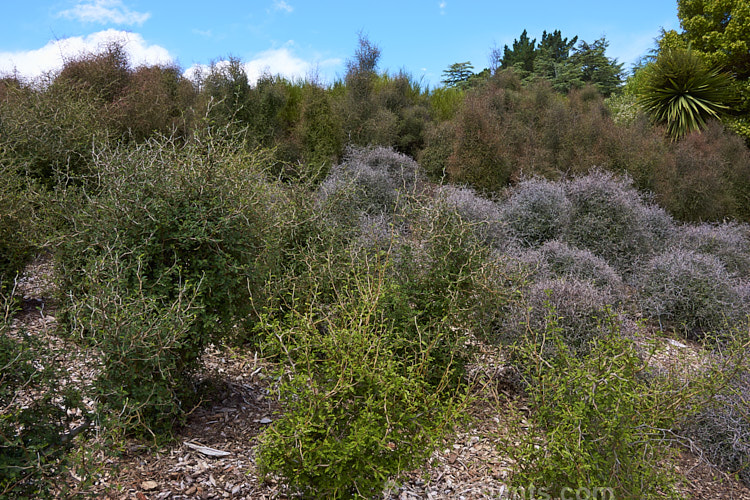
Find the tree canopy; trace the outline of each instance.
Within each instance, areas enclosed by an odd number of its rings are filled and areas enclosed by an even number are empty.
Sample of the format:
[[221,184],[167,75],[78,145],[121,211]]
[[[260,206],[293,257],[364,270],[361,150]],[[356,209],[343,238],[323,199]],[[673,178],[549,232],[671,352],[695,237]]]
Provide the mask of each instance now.
[[576,36],[571,39],[564,38],[558,29],[550,33],[544,31],[539,45],[535,39],[530,39],[525,29],[519,38],[513,41],[512,48],[505,45],[502,51],[495,49],[491,55],[495,67],[503,68],[514,68],[522,73],[525,79],[544,79],[550,81],[555,89],[562,92],[588,84],[595,86],[602,94],[609,95],[616,91],[622,83],[622,64],[606,56],[607,40],[603,37],[591,43],[581,40]]

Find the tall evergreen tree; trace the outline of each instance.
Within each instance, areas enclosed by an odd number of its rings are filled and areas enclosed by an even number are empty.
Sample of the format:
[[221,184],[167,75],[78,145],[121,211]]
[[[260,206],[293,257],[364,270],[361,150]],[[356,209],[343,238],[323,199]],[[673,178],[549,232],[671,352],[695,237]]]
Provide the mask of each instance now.
[[533,72],[534,68],[534,60],[536,56],[536,39],[530,40],[525,28],[518,40],[514,40],[512,49],[505,45],[503,51],[503,55],[500,61],[501,68],[517,67],[529,72]]

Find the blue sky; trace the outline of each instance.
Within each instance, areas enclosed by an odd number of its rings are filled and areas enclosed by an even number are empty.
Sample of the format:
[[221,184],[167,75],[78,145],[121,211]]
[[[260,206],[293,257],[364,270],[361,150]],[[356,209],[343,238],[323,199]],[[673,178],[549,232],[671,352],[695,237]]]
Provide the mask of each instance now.
[[488,65],[491,48],[510,44],[526,28],[531,38],[540,38],[543,30],[560,29],[565,37],[576,36],[591,43],[604,35],[610,43],[608,54],[628,66],[651,48],[661,28],[678,29],[676,0],[582,1],[538,0],[534,1],[446,0],[313,1],[303,0],[208,0],[200,1],[91,0],[3,1],[0,40],[0,74],[16,70],[27,78],[61,66],[63,58],[96,50],[112,39],[123,41],[134,65],[176,62],[184,71],[232,56],[245,61],[248,73],[253,78],[265,70],[289,77],[303,77],[315,74],[328,84],[345,73],[345,61],[353,55],[360,31],[381,48],[380,69],[394,72],[403,69],[430,86],[439,85],[444,70],[453,63],[471,61],[477,72]]

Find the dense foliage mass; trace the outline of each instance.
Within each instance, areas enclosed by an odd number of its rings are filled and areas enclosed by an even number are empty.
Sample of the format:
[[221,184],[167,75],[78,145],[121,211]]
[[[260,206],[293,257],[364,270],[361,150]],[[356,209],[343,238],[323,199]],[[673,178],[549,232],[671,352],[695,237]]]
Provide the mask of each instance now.
[[[507,354],[517,394],[503,413],[514,438],[497,440],[518,465],[509,481],[520,488],[532,485],[553,493],[590,484],[606,485],[619,498],[658,498],[675,491],[670,466],[675,450],[688,441],[715,465],[749,483],[748,360],[750,294],[750,153],[742,138],[713,120],[674,138],[649,121],[631,95],[661,86],[654,76],[667,52],[629,83],[630,94],[618,95],[622,67],[605,56],[606,40],[588,43],[552,31],[537,43],[526,34],[499,54],[494,68],[474,74],[468,61],[446,71],[446,86],[428,91],[407,74],[378,73],[379,48],[363,36],[342,80],[330,85],[266,75],[251,83],[238,59],[215,64],[189,80],[175,67],[132,67],[118,44],[68,62],[62,70],[39,81],[0,79],[0,298],[4,311],[0,327],[0,467],[0,495],[44,496],[93,428],[115,445],[132,436],[158,443],[171,439],[207,391],[200,378],[201,356],[209,345],[230,345],[263,354],[281,410],[259,441],[256,464],[266,477],[281,477],[291,496],[338,498],[377,496],[389,480],[420,466],[454,427],[465,422],[467,405],[482,394],[470,381],[478,345]],[[14,294],[19,273],[38,252],[51,254],[57,270],[58,335],[95,358],[96,378],[87,385],[70,384],[58,377],[55,352],[12,322],[20,299]],[[689,340],[701,366],[676,370],[658,365],[665,335]],[[17,396],[31,389],[38,397],[29,405]]]

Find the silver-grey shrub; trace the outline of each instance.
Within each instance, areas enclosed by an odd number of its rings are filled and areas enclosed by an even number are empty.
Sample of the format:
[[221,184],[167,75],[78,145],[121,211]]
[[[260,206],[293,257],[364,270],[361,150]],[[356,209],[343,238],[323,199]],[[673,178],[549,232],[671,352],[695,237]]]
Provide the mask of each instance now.
[[714,224],[686,225],[681,227],[676,237],[677,243],[680,247],[702,253],[715,256],[720,260],[730,274],[736,277],[750,278],[750,225],[733,222],[727,222],[722,224]]
[[728,385],[727,389],[715,397],[713,401],[688,422],[684,431],[702,450],[709,462],[730,473],[737,473],[740,479],[745,485],[750,487],[750,417],[747,412],[750,407],[750,372],[746,371],[737,375]]
[[700,338],[710,332],[720,332],[744,316],[742,299],[739,288],[735,286],[730,275],[717,257],[687,250],[672,248],[651,258],[647,261],[634,279],[634,283],[638,289],[641,309],[645,317],[658,321],[662,328],[673,328],[689,338]]
[[501,206],[501,219],[508,229],[511,236],[523,246],[528,247],[536,247],[547,241],[557,238],[568,224],[570,218],[571,204],[566,195],[562,184],[539,178],[531,178],[522,181],[511,190],[508,198]]
[[604,289],[614,297],[621,298],[624,292],[624,286],[621,276],[608,263],[588,250],[576,248],[560,240],[550,240],[537,249],[528,250],[519,256],[520,260],[528,264],[533,271],[534,280],[561,278],[572,278],[589,282],[596,286]]
[[417,163],[407,156],[383,147],[367,147],[365,148],[350,148],[341,164],[334,166],[320,187],[318,196],[324,215],[333,222],[349,226],[356,225],[361,215],[393,214],[399,201],[414,195],[419,187],[419,173]]
[[444,202],[446,206],[454,209],[465,223],[469,224],[473,231],[479,239],[492,246],[501,245],[507,238],[500,221],[501,216],[499,207],[494,201],[481,197],[473,190],[469,188],[444,185],[439,188],[436,197]]
[[573,179],[565,183],[565,192],[571,204],[571,213],[570,222],[564,232],[564,240],[577,247],[587,249],[603,259],[621,272],[627,273],[633,270],[637,262],[642,261],[666,245],[674,224],[671,217],[663,210],[653,205],[633,187],[632,182],[628,177],[617,177],[612,173],[600,170],[593,170],[587,175]]
[[[588,281],[572,278],[541,279],[530,285],[524,292],[524,299],[509,316],[498,339],[505,342],[521,339],[528,330],[540,334],[544,332],[557,331],[563,343],[576,353],[584,353],[588,351],[590,341],[595,337],[600,330],[598,326],[608,315],[607,308],[613,301],[611,294]],[[554,349],[556,339],[546,339],[545,344]],[[554,321],[557,325],[550,325]]]

